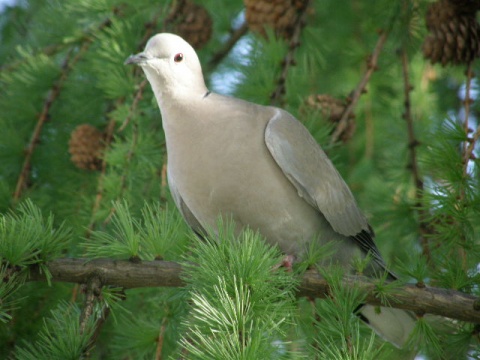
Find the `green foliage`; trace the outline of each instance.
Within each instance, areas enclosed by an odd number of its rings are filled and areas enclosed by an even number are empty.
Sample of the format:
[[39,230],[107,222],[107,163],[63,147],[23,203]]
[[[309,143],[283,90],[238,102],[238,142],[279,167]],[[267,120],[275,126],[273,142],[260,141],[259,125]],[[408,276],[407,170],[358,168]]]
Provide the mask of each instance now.
[[63,249],[67,247],[71,231],[61,224],[58,228],[54,228],[54,219],[52,213],[45,219],[42,215],[41,210],[28,199],[24,203],[20,204],[16,212],[11,212],[10,214],[2,215],[0,219],[0,262],[5,263],[13,267],[24,267],[35,264],[40,266],[42,270],[48,272],[44,265],[45,262],[59,257]]
[[94,323],[90,318],[82,331],[78,318],[80,314],[80,308],[63,302],[56,310],[53,310],[49,319],[45,321],[43,330],[39,334],[36,343],[27,342],[22,346],[17,349],[17,354],[16,359],[21,360],[36,360],[41,359],[64,360],[74,360],[87,358],[89,347],[90,338],[93,333],[94,327]]
[[162,356],[166,358],[178,351],[180,343],[182,325],[181,321],[186,316],[188,307],[184,291],[177,289],[155,289],[141,290],[128,290],[127,295],[128,300],[124,305],[127,312],[122,313],[115,327],[111,329],[112,335],[112,345],[110,350],[112,358],[119,358],[127,355],[133,358],[144,359],[152,359],[160,348]]
[[331,339],[327,339],[327,343],[321,343],[322,349],[319,353],[318,358],[324,360],[359,360],[382,359],[382,348],[375,345],[375,336],[372,332],[368,341],[362,342],[360,333],[359,324],[355,322],[352,333],[352,337],[341,339],[340,345]]
[[363,302],[365,296],[356,288],[348,288],[341,285],[341,280],[344,273],[343,269],[335,267],[330,267],[326,269],[319,269],[329,284],[330,291],[330,295],[326,300],[318,301],[316,310],[320,320],[317,324],[321,338],[318,341],[322,344],[321,349],[332,340],[341,341],[351,338],[355,338],[355,331],[358,331],[358,324],[359,320],[354,314]]
[[4,280],[0,284],[0,323],[6,323],[11,320],[12,316],[8,313],[17,305],[18,300],[12,298],[18,287],[21,282],[17,280],[17,274],[10,275],[7,266],[3,265],[0,269],[0,278]]
[[184,251],[187,239],[181,229],[185,230],[184,224],[179,217],[179,214],[162,207],[158,202],[153,205],[145,203],[142,212],[143,219],[139,220],[133,217],[129,209],[129,205],[125,202],[113,203],[111,223],[111,230],[105,231],[96,230],[91,233],[91,238],[84,242],[86,256],[93,258],[111,258],[139,260],[148,260],[170,258],[174,258]]
[[[24,0],[0,13],[0,275],[0,355],[13,358],[61,358],[88,356],[93,359],[192,358],[241,358],[397,359],[414,358],[414,354],[385,345],[352,314],[363,299],[356,289],[341,288],[339,269],[321,269],[332,285],[332,298],[313,303],[304,299],[293,300],[295,276],[330,256],[331,249],[312,242],[300,264],[295,264],[293,274],[277,268],[282,255],[266,245],[251,231],[234,235],[226,222],[210,233],[205,243],[188,238],[188,228],[175,208],[166,185],[167,160],[160,112],[149,86],[140,87],[145,78],[140,70],[122,65],[127,56],[142,49],[149,36],[162,31],[174,0],[160,2],[111,0]],[[472,158],[465,160],[465,144],[471,144],[480,107],[477,95],[470,105],[469,132],[465,128],[465,105],[459,94],[466,81],[463,67],[434,67],[424,60],[421,49],[427,30],[423,19],[430,0],[407,0],[394,3],[390,0],[362,1],[313,1],[286,77],[281,106],[301,120],[326,151],[349,185],[375,231],[377,245],[392,270],[408,280],[480,295],[479,260],[480,209],[478,140]],[[70,284],[25,283],[29,269],[38,266],[45,272],[45,263],[63,256],[146,260],[187,260],[187,289],[139,289],[123,291],[104,287],[94,306],[95,314],[108,307],[110,315],[99,327],[95,347],[87,351],[87,333],[80,337],[77,325],[83,294]],[[212,62],[228,42],[232,27],[238,28],[244,19],[242,1],[195,0],[209,11],[213,20],[212,40],[198,51],[210,89],[267,105],[279,79],[290,45],[269,31],[267,40],[248,31],[220,63]],[[427,316],[420,320],[411,342],[428,359],[478,357],[478,328],[461,322],[432,320]],[[349,142],[330,144],[330,134],[336,126],[316,109],[309,109],[304,100],[311,94],[329,94],[339,99],[348,99],[368,69],[368,62],[379,38],[378,30],[388,31],[387,42],[379,54],[379,62],[354,110],[356,131]],[[90,124],[106,134],[101,171],[86,171],[75,167],[70,159],[68,143],[72,132],[80,124]],[[393,305],[396,284],[389,286],[381,276],[377,281],[377,296]],[[405,54],[411,89],[407,106],[401,54]],[[353,269],[361,274],[368,264],[369,258],[353,260]],[[403,113],[410,109],[414,139],[410,139]],[[419,188],[412,169],[412,149],[423,189]],[[472,71],[480,73],[480,62],[473,62]],[[21,173],[29,148],[32,157]],[[423,253],[422,240],[427,242],[430,254]],[[18,199],[12,196],[18,187],[23,192]],[[67,343],[77,349],[67,355]],[[42,119],[38,137],[33,136]]]
[[182,342],[193,359],[222,359],[226,358],[239,359],[252,359],[279,358],[287,353],[286,330],[292,325],[293,319],[295,281],[292,274],[279,267],[281,256],[277,250],[266,245],[259,235],[248,229],[237,235],[231,222],[220,222],[217,230],[211,228],[204,240],[197,240],[191,254],[187,258],[184,277],[191,297],[192,309],[184,324],[188,330]]

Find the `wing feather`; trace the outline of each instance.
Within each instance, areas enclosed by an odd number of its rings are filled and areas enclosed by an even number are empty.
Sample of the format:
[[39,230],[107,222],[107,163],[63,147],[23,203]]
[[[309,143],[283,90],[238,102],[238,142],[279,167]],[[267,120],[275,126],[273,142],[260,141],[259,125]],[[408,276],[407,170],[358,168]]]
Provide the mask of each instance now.
[[299,195],[322,213],[335,231],[343,235],[353,238],[366,253],[371,252],[375,259],[383,265],[384,263],[378,249],[373,240],[374,234],[366,218],[359,209],[349,188],[330,160],[309,132],[300,122],[287,112],[278,109],[275,116],[268,122],[265,132],[265,143],[271,154],[285,175],[295,187]]

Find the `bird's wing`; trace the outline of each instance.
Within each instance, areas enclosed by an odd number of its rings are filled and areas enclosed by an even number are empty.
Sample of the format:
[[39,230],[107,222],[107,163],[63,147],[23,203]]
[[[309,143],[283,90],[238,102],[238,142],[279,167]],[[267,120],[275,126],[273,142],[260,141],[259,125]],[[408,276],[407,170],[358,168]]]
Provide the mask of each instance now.
[[268,122],[265,132],[265,142],[272,156],[285,175],[295,187],[300,197],[322,213],[335,231],[343,235],[353,238],[366,253],[370,252],[380,264],[385,265],[373,239],[374,234],[365,217],[358,207],[350,190],[334,166],[309,132],[300,122],[287,112],[278,109],[276,113]]
[[206,234],[205,230],[192,212],[184,201],[180,193],[176,187],[174,182],[169,175],[168,177],[169,187],[174,201],[176,205],[183,217],[187,223],[192,229],[196,234],[202,237]]

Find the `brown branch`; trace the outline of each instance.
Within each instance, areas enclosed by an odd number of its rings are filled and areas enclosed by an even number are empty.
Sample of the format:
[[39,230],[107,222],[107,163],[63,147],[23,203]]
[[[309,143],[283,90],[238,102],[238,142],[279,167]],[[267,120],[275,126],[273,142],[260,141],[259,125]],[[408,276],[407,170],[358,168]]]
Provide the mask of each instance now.
[[[470,97],[471,87],[471,83],[473,75],[472,66],[472,61],[467,64],[466,77],[465,96],[464,103],[464,129],[467,140],[463,142],[462,154],[463,158],[463,177],[466,182],[469,176],[468,171],[468,164],[473,156],[473,152],[476,142],[475,138],[477,132],[475,133],[473,138],[467,138],[470,131],[469,126],[470,107],[472,100]],[[462,260],[462,265],[464,270],[467,271],[467,254],[465,249],[466,247],[466,238],[463,233],[461,236],[461,245],[459,248],[459,253]],[[465,182],[460,190],[459,203],[464,206],[466,199],[465,187],[468,186]]]
[[168,318],[165,316],[162,321],[157,341],[157,345],[155,357],[155,360],[161,360],[162,358],[162,352],[164,340],[164,337],[166,329],[166,323],[167,325]]
[[[127,187],[127,173],[131,166],[132,159],[134,155],[138,140],[138,124],[135,122],[133,126],[132,137],[131,145],[125,157],[125,163],[122,168],[123,172],[120,179],[119,190],[116,199],[120,200],[125,192]],[[106,218],[103,222],[103,224],[108,224],[111,220],[115,212],[115,207],[111,206],[109,213]]]
[[367,62],[367,68],[362,78],[353,93],[349,99],[349,102],[345,110],[332,135],[330,142],[333,143],[337,142],[343,132],[347,127],[349,120],[350,115],[353,111],[361,95],[366,92],[366,87],[368,83],[373,72],[377,70],[377,66],[379,55],[382,50],[388,36],[388,31],[382,31],[375,47],[372,53]]
[[38,143],[43,126],[47,120],[50,109],[53,103],[59,95],[61,87],[66,78],[69,71],[69,64],[71,51],[69,51],[61,66],[61,74],[59,78],[51,88],[45,101],[28,145],[25,151],[25,157],[16,186],[13,197],[16,202],[21,196],[23,191],[27,186],[28,179],[31,167],[31,159],[35,148]]
[[241,26],[236,29],[230,29],[230,36],[220,49],[214,54],[207,64],[207,69],[211,69],[218,65],[224,57],[226,57],[241,37],[247,33],[248,29],[248,25],[245,20]]
[[[52,276],[52,281],[80,283],[87,283],[93,275],[97,276],[103,285],[111,285],[127,288],[154,287],[180,287],[186,285],[180,276],[182,270],[181,265],[175,262],[161,261],[152,261],[136,263],[123,260],[98,259],[89,261],[85,259],[71,259],[66,258],[55,260],[46,264]],[[463,321],[480,323],[480,300],[474,296],[453,290],[429,287],[419,287],[409,284],[398,287],[393,293],[396,300],[390,303],[393,307],[411,310],[419,314],[428,313],[447,317]],[[315,271],[308,271],[303,275],[298,290],[298,296],[307,296],[313,298],[326,298],[329,286],[326,280]],[[377,286],[375,280],[360,276],[344,276],[343,285],[347,287],[355,287],[366,293],[366,302],[375,305],[382,305],[381,301],[376,295]],[[36,267],[32,267],[30,273],[30,281],[46,281],[45,274]]]
[[[80,44],[91,41],[91,38],[95,31],[102,30],[103,28],[111,25],[111,19],[107,18],[92,30],[87,31],[81,34],[74,40],[57,44],[52,44],[45,47],[36,51],[31,55],[34,57],[40,55],[46,55],[50,57],[62,51],[68,47],[74,47]],[[9,62],[5,64],[0,65],[0,72],[10,72],[14,71],[21,65],[25,63],[28,58],[29,57],[18,60]]]
[[402,69],[404,85],[404,106],[405,110],[402,116],[406,122],[407,126],[409,157],[409,169],[411,170],[416,190],[415,193],[416,202],[415,207],[417,208],[419,219],[420,243],[422,247],[423,254],[427,259],[430,264],[431,262],[431,253],[427,236],[432,233],[431,227],[427,220],[428,213],[423,206],[423,198],[424,184],[419,172],[416,148],[420,143],[416,138],[413,123],[413,119],[411,111],[411,107],[410,92],[414,89],[409,80],[408,57],[406,50],[403,48],[401,52]]
[[[86,232],[86,239],[90,238],[90,236],[94,228],[95,222],[95,217],[100,207],[101,202],[103,198],[104,186],[104,182],[106,174],[107,163],[105,157],[103,157],[102,162],[101,168],[101,172],[98,180],[97,187],[94,204],[92,210],[91,219]],[[110,119],[105,133],[105,150],[109,147],[113,139],[113,135],[116,123],[114,119]],[[121,99],[117,101],[117,106],[120,106],[125,100]]]
[[294,65],[295,63],[294,57],[296,49],[300,46],[300,40],[301,32],[306,23],[306,17],[308,12],[309,4],[310,0],[308,0],[303,4],[303,8],[298,15],[294,25],[293,32],[292,36],[289,43],[289,49],[285,57],[282,62],[282,70],[279,78],[277,82],[277,87],[270,96],[270,103],[273,105],[278,105],[282,97],[286,92],[286,88],[285,86],[288,73],[290,66]]
[[[107,163],[105,158],[102,159],[101,173],[98,182],[94,205],[93,204],[91,219],[87,230],[86,237],[89,238],[92,231],[93,231],[95,224],[95,216],[99,209],[103,198],[104,186],[104,179],[105,181]],[[129,110],[129,114],[120,127],[118,131],[123,131],[126,126],[128,125],[131,120],[134,109],[136,108],[143,95],[144,89],[147,83],[147,80],[143,80],[140,84],[131,106]],[[145,24],[146,30],[143,37],[140,42],[138,48],[143,48],[143,47],[155,29],[162,12],[158,12],[153,16],[151,21]],[[105,142],[106,147],[110,146],[112,141],[115,128],[115,120],[111,119],[107,127]],[[125,100],[122,98],[117,100],[115,105],[117,107],[123,104]],[[140,71],[140,69],[136,69],[133,71]]]
[[32,134],[30,141],[25,151],[25,157],[16,186],[13,198],[15,202],[20,198],[24,189],[26,188],[31,168],[31,160],[35,149],[38,143],[43,126],[49,118],[49,113],[53,104],[58,97],[65,81],[74,65],[81,57],[91,44],[91,40],[85,41],[80,49],[73,59],[69,58],[73,50],[71,49],[67,54],[61,66],[61,72],[60,76],[51,88],[45,101],[41,112],[38,118],[37,123]]
[[129,113],[128,115],[118,130],[120,132],[122,132],[130,122],[133,117],[133,115],[139,103],[143,96],[143,92],[148,82],[145,78],[139,85],[133,101],[129,109]]
[[84,306],[81,313],[80,318],[80,331],[82,335],[85,330],[88,321],[93,314],[94,304],[95,306],[95,301],[99,296],[101,292],[102,285],[100,280],[98,276],[93,275],[89,279],[86,284],[85,289],[85,297]]

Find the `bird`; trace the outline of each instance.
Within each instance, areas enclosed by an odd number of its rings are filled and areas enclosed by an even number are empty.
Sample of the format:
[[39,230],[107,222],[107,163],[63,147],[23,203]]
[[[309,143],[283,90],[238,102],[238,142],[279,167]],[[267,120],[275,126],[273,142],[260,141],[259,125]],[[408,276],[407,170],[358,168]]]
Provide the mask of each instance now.
[[[219,216],[231,218],[238,233],[247,227],[259,232],[268,243],[278,245],[282,252],[299,260],[304,256],[309,244],[313,241],[323,244],[332,244],[335,251],[328,261],[353,272],[352,258],[370,256],[372,260],[365,274],[371,275],[388,272],[391,279],[396,277],[387,268],[374,239],[374,232],[366,217],[359,208],[350,189],[325,153],[304,125],[288,112],[278,107],[261,105],[209,91],[205,83],[200,61],[193,47],[180,36],[169,33],[159,33],[149,39],[143,51],[128,57],[124,63],[139,65],[149,81],[160,110],[166,143],[168,184],[175,203],[186,222],[198,234],[215,227]],[[377,334],[398,347],[404,347],[415,325],[415,315],[409,311],[386,307],[377,308],[364,303],[358,314]]]

